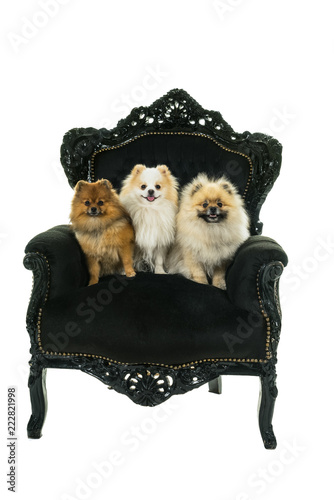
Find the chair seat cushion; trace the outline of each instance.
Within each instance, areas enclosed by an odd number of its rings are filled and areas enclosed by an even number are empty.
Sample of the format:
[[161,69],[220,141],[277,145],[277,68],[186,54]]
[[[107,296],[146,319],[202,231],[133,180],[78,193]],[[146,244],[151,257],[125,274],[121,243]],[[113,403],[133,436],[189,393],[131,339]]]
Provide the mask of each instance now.
[[79,288],[75,291],[47,301],[42,311],[39,329],[39,342],[44,353],[60,355],[81,355],[102,357],[114,362],[129,364],[158,364],[172,366],[208,360],[241,361],[264,361],[268,356],[266,349],[267,338],[269,334],[265,319],[259,310],[251,313],[237,308],[232,304],[225,291],[209,285],[201,285],[178,275],[157,275],[150,273],[138,273],[136,277],[131,279],[118,275],[114,275],[103,278],[96,285]]

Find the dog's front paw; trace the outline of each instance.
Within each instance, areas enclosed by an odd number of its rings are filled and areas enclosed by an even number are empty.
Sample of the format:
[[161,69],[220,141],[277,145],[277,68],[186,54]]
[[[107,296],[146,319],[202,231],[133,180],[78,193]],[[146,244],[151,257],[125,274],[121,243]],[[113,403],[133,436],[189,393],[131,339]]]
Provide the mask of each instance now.
[[88,285],[90,286],[98,283],[99,280],[95,278],[91,278]]
[[213,278],[213,283],[212,281],[213,286],[214,286],[223,290],[226,290],[227,286],[226,288],[226,283],[225,279],[215,280]]
[[190,278],[194,281],[201,284],[208,284],[207,278],[204,276],[198,275],[194,275]]
[[135,270],[130,270],[132,271],[128,271],[125,273],[127,277],[132,277],[136,276],[136,274]]
[[159,267],[156,267],[154,272],[156,273],[154,274],[167,274],[163,268],[164,267],[157,266]]

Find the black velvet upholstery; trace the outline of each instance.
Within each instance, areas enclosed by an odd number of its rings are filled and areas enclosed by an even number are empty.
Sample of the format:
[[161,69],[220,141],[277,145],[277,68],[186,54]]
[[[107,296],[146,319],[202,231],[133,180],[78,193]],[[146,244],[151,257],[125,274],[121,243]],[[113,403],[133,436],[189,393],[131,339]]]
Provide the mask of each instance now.
[[179,181],[181,186],[188,182],[200,172],[206,172],[209,176],[218,177],[225,175],[238,187],[242,195],[246,187],[250,172],[250,163],[247,157],[223,148],[207,137],[198,135],[170,134],[155,134],[138,137],[131,142],[116,148],[100,152],[95,155],[92,170],[93,181],[102,178],[108,178],[116,189],[120,188],[122,180],[128,175],[136,163],[143,163],[150,168],[159,164],[167,164]]
[[58,225],[36,236],[26,245],[25,252],[37,252],[43,254],[46,258],[50,267],[49,284],[50,286],[48,295],[51,300],[54,297],[76,289],[87,284],[89,279],[85,258],[80,246],[76,239],[74,234],[69,225]]
[[108,178],[117,190],[135,164],[143,163],[150,167],[166,163],[182,187],[202,171],[212,177],[227,176],[239,190],[250,218],[250,237],[239,249],[227,271],[227,291],[208,285],[198,284],[179,275],[159,275],[151,273],[139,273],[132,279],[117,275],[103,277],[96,285],[88,286],[89,277],[85,257],[69,225],[57,226],[33,238],[27,245],[24,266],[34,273],[33,287],[27,313],[26,323],[31,342],[29,386],[32,411],[28,426],[28,438],[40,438],[47,408],[45,378],[47,368],[78,369],[93,376],[139,405],[154,406],[177,394],[183,394],[209,382],[209,392],[220,392],[220,375],[255,375],[260,377],[259,426],[265,447],[273,450],[277,445],[271,421],[277,394],[276,379],[277,348],[281,327],[278,282],[287,260],[285,252],[274,240],[261,236],[262,224],[259,219],[260,210],[280,171],[282,147],[278,141],[261,133],[236,133],[218,112],[204,109],[182,89],[174,89],[150,106],[136,108],[113,129],[75,128],[66,133],[61,148],[61,161],[72,188],[80,180],[96,181],[100,178]]
[[257,310],[259,306],[256,283],[259,270],[262,265],[275,261],[281,261],[285,267],[288,262],[287,256],[281,246],[272,239],[264,236],[256,235],[248,238],[238,250],[232,264],[228,269],[226,275],[226,279],[228,296],[235,305],[245,310],[252,311]]
[[257,297],[256,280],[260,267],[265,263],[278,259],[286,266],[288,258],[282,248],[272,239],[262,236],[252,236],[240,247],[232,264],[227,271],[227,293],[213,286],[198,284],[178,275],[157,275],[150,273],[139,273],[132,280],[120,275],[102,278],[98,284],[88,287],[88,274],[84,255],[69,226],[62,224],[36,236],[27,245],[26,252],[38,252],[44,255],[48,262],[50,270],[49,277],[50,284],[48,300],[43,309],[40,338],[43,351],[72,354],[92,354],[123,363],[157,363],[171,365],[210,358],[229,359],[265,359],[266,327]]
[[126,363],[145,363],[176,364],[211,358],[249,358],[264,359],[266,332],[265,322],[261,314],[251,314],[236,307],[229,299],[226,292],[212,286],[199,284],[177,275],[155,275],[151,273],[139,273],[134,279],[128,279],[122,276],[112,276],[102,279],[97,285],[79,288],[76,292],[68,292],[57,298],[48,301],[43,310],[41,328],[41,340],[44,351],[67,353],[93,354],[106,357],[114,361]]

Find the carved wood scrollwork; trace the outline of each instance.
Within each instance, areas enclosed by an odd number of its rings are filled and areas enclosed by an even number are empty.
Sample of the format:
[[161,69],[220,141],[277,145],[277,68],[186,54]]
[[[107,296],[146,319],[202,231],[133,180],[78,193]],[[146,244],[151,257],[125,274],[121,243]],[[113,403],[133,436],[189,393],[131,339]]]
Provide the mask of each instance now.
[[201,133],[209,136],[231,149],[250,156],[253,166],[253,174],[245,201],[247,209],[252,216],[252,234],[261,234],[262,224],[257,220],[261,207],[274,183],[280,171],[282,146],[276,139],[260,133],[251,134],[250,132],[238,133],[225,121],[219,112],[207,110],[200,106],[188,93],[181,89],[174,89],[147,107],[142,106],[133,109],[127,117],[119,121],[116,127],[110,130],[90,128],[74,128],[65,134],[61,148],[61,162],[70,185],[74,187],[79,179],[89,179],[89,167],[92,154],[99,149],[124,143],[142,134],[166,131],[181,131],[189,133]]
[[260,271],[259,282],[259,291],[264,312],[268,315],[270,322],[270,344],[271,342],[270,349],[272,358],[276,363],[276,358],[277,348],[279,340],[281,328],[281,310],[279,300],[279,279],[284,269],[284,265],[278,261],[263,265]]
[[49,284],[50,272],[48,264],[45,258],[40,253],[27,253],[24,258],[23,263],[26,269],[33,271],[33,283],[31,295],[27,311],[26,320],[26,324],[31,340],[31,348],[30,352],[33,354],[38,351],[37,332],[37,325],[39,312],[47,299]]
[[81,356],[76,357],[72,357],[67,360],[68,367],[77,368],[97,378],[110,387],[118,392],[127,395],[134,403],[144,406],[155,406],[165,401],[175,394],[183,394],[204,384],[217,377],[217,374],[221,374],[225,372],[231,364],[217,363],[208,362],[176,369],[150,365],[124,365],[111,363],[102,359],[92,359]]
[[229,362],[204,362],[178,368],[170,368],[153,365],[131,365],[111,363],[107,360],[83,356],[71,356],[55,359],[48,355],[42,355],[38,349],[36,334],[38,318],[38,312],[47,297],[49,272],[45,259],[40,254],[27,254],[24,263],[26,267],[34,271],[34,282],[32,295],[27,314],[27,323],[32,345],[31,374],[29,385],[40,376],[40,371],[49,366],[79,369],[97,378],[117,391],[128,396],[135,403],[146,406],[155,406],[165,401],[173,395],[185,393],[206,383],[225,373],[230,373],[233,368],[238,368],[241,374],[244,368],[250,375],[252,370],[266,381],[266,386],[271,397],[275,398],[277,393],[275,382],[276,378],[275,369],[277,344],[279,340],[281,321],[278,293],[278,280],[283,270],[283,263],[275,262],[262,266],[259,277],[259,290],[263,309],[270,319],[271,331],[270,345],[271,358],[268,362],[260,365]]

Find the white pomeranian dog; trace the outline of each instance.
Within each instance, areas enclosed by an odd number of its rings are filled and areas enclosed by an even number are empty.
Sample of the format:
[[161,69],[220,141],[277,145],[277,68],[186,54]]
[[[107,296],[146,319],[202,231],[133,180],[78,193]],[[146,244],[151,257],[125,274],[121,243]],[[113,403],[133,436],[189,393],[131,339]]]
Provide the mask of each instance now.
[[154,168],[148,168],[144,165],[136,164],[129,175],[124,181],[120,194],[120,200],[130,214],[135,231],[135,267],[140,270],[143,261],[147,262],[153,272],[164,275],[167,254],[175,238],[175,222],[178,205],[178,183],[166,165],[159,165]]

